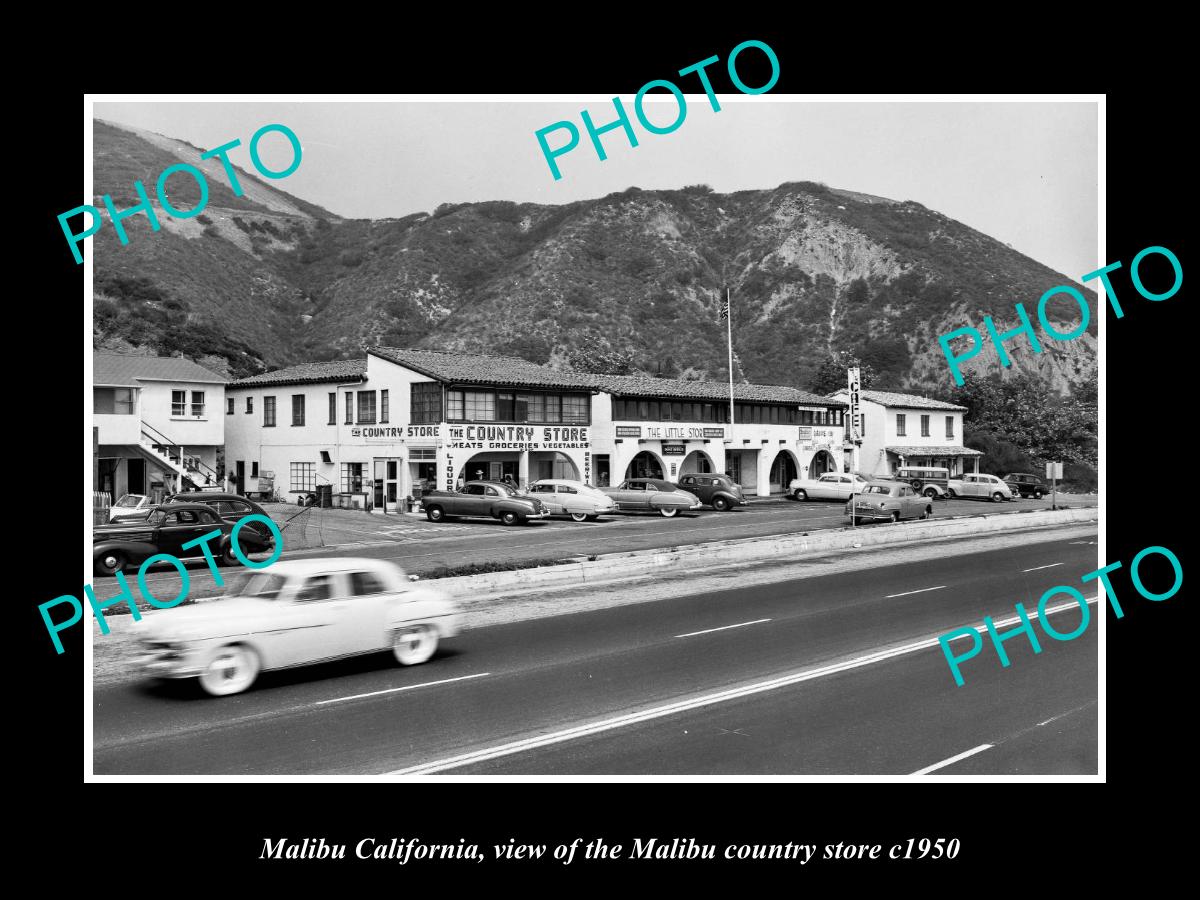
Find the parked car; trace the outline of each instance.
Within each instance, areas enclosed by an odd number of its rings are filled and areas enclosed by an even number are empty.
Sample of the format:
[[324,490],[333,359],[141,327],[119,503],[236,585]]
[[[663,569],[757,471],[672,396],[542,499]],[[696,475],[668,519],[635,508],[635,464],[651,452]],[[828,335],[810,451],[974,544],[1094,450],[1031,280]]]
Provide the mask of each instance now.
[[702,504],[696,495],[680,489],[675,485],[663,479],[647,478],[635,478],[626,480],[616,488],[602,488],[604,492],[612,498],[621,512],[656,511],[665,517],[673,517],[682,509],[700,509]]
[[459,608],[440,590],[410,582],[404,571],[390,561],[345,558],[282,561],[253,574],[224,598],[174,609],[169,615],[146,617],[140,627],[142,656],[136,661],[143,674],[164,679],[197,678],[205,692],[219,697],[247,690],[261,672],[391,649],[399,664],[412,665],[429,661],[441,641],[459,632]]
[[950,477],[949,469],[942,467],[931,467],[905,466],[898,469],[895,477],[907,483],[919,493],[931,498],[945,498],[948,494],[948,485]]
[[989,499],[995,502],[1016,499],[1010,487],[996,476],[980,473],[964,474],[959,478],[950,480],[948,485],[949,495],[953,498],[957,497],[981,499]]
[[734,506],[746,504],[742,486],[726,475],[711,473],[692,473],[681,476],[677,484],[678,488],[694,495],[704,504],[710,505],[715,511],[726,511]]
[[542,501],[533,495],[523,493],[509,485],[499,481],[469,481],[459,491],[429,491],[422,496],[422,504],[429,522],[440,522],[456,516],[497,519],[505,525],[525,524],[529,519],[545,519],[549,513]]
[[1032,497],[1037,500],[1050,491],[1038,475],[1024,473],[1013,473],[1008,475],[1003,479],[1013,493],[1023,497]]
[[[237,494],[214,492],[185,492],[172,495],[168,501],[172,503],[199,503],[209,506],[224,520],[233,524],[247,516],[255,514],[270,518],[265,510],[255,502]],[[265,522],[255,521],[246,524],[239,532],[239,544],[253,552],[265,551],[273,546],[273,536]]]
[[[138,565],[151,556],[164,553],[183,559],[205,559],[203,550],[198,546],[184,550],[182,545],[214,530],[221,530],[221,539],[208,542],[216,562],[225,565],[236,565],[238,561],[231,544],[232,523],[222,519],[210,507],[199,504],[166,504],[154,508],[145,519],[136,519],[98,526],[93,529],[93,567],[96,575],[110,576],[130,566]],[[242,543],[243,535],[249,537],[248,526],[239,533],[239,543],[243,553],[255,552],[248,542]],[[274,550],[272,539],[262,550]]]
[[815,479],[793,479],[789,484],[789,493],[797,500],[822,499],[847,501],[851,495],[860,492],[872,479],[857,473],[826,473]]
[[575,522],[594,521],[601,515],[615,511],[616,505],[612,498],[599,489],[577,481],[562,479],[541,479],[529,485],[527,493],[539,499],[551,515],[569,515]]
[[133,518],[145,518],[154,505],[149,496],[140,494],[125,494],[110,508],[109,521],[114,522],[120,519]]
[[908,484],[897,481],[873,481],[847,503],[845,512],[855,526],[864,520],[888,520],[896,522],[906,518],[925,519],[933,514],[932,499],[921,494]]

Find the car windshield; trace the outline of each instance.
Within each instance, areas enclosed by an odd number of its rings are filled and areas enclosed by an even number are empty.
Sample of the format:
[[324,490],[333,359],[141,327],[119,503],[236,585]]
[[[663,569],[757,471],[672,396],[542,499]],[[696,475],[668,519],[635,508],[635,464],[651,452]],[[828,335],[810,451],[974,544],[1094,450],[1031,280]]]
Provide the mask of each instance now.
[[160,509],[156,509],[150,513],[147,519],[148,524],[156,526],[162,524],[166,518],[166,513]]
[[286,581],[284,577],[278,575],[263,573],[252,575],[242,588],[235,593],[239,596],[254,597],[259,599],[272,600],[277,598]]
[[138,506],[140,502],[146,498],[141,495],[124,495],[115,505],[116,507],[125,508],[133,508]]
[[890,494],[891,488],[888,486],[880,485],[876,485],[869,485],[864,489],[863,493],[867,493]]

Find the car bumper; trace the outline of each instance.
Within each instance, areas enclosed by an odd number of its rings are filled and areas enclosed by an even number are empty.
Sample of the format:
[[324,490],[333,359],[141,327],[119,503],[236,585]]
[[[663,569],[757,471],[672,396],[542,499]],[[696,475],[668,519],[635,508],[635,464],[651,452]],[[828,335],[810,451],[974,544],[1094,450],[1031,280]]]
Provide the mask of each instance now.
[[135,669],[147,677],[173,679],[195,677],[201,674],[203,668],[197,652],[188,649],[171,651],[163,648],[143,645],[140,654],[134,661]]
[[845,515],[858,518],[887,519],[891,519],[894,511],[875,507],[857,507],[852,510],[847,508]]
[[551,514],[547,511],[538,512],[532,512],[524,514],[526,519],[543,519],[548,518]]

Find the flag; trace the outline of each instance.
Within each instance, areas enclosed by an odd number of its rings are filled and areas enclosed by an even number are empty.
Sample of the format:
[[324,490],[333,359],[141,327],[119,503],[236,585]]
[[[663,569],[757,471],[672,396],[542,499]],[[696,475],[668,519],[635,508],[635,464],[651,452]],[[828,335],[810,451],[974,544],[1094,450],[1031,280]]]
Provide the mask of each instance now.
[[725,320],[729,318],[730,312],[730,307],[728,293],[726,298],[722,303],[720,309],[720,319]]

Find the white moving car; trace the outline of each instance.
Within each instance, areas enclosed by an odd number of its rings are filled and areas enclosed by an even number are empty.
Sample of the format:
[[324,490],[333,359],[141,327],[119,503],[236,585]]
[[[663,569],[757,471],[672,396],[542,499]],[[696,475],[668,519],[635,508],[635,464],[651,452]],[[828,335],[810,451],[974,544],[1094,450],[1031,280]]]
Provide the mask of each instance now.
[[436,589],[412,583],[401,568],[385,560],[357,558],[282,561],[254,574],[233,595],[212,601],[155,612],[141,622],[139,667],[145,675],[168,679],[197,677],[203,689],[216,697],[245,691],[262,671],[286,668],[390,649],[401,665],[421,664],[431,658],[440,641],[459,632],[459,610],[453,601]]
[[793,479],[788,486],[789,493],[797,500],[821,499],[847,501],[852,494],[861,493],[871,480],[858,473],[843,474],[839,473],[826,473],[815,479]]
[[950,479],[948,483],[948,493],[951,498],[970,498],[990,500],[997,502],[1015,499],[1009,485],[994,475],[977,473],[963,475],[959,478]]
[[612,498],[599,489],[577,481],[562,479],[542,479],[529,484],[528,492],[539,499],[551,514],[570,515],[574,521],[581,522],[586,520],[593,521],[600,515],[616,511],[616,504]]

